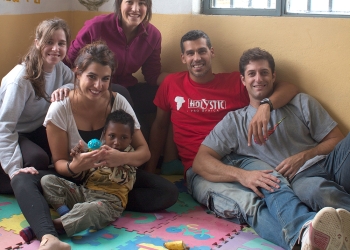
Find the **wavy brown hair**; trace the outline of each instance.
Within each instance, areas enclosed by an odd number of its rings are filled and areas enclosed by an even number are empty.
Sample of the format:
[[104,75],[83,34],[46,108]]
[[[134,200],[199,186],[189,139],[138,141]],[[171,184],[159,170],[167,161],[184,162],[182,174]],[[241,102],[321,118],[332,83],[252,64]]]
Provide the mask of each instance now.
[[109,66],[111,69],[111,73],[113,74],[117,66],[115,62],[114,55],[114,54],[109,48],[105,42],[103,41],[98,40],[90,44],[85,45],[84,47],[80,49],[79,53],[74,63],[75,72],[76,76],[82,74],[90,65],[90,64],[94,62],[100,64],[104,66]]
[[70,31],[66,22],[63,19],[55,18],[42,21],[37,27],[35,34],[35,39],[39,42],[40,46],[39,48],[36,47],[36,43],[34,42],[29,49],[26,55],[21,59],[21,63],[25,63],[25,74],[24,79],[29,80],[31,83],[35,92],[36,98],[39,99],[43,98],[50,103],[50,96],[46,93],[45,88],[45,78],[43,68],[43,64],[42,51],[48,42],[51,38],[54,32],[60,29],[64,31],[66,37],[67,47],[70,43]]
[[[109,66],[111,70],[111,75],[113,74],[117,66],[116,61],[115,63],[114,53],[112,52],[104,41],[95,41],[94,43],[88,44],[81,48],[77,57],[74,63],[75,81],[74,88],[81,92],[80,86],[80,82],[77,76],[82,75],[85,70],[93,63],[97,63],[105,66]],[[109,83],[109,88],[110,97],[112,96],[111,85],[111,79]]]

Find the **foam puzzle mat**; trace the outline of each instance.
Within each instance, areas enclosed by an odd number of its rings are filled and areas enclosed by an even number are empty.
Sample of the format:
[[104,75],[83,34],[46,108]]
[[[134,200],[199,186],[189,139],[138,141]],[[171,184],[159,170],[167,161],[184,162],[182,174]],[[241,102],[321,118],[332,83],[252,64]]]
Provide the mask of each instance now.
[[[192,199],[188,193],[182,176],[166,176],[164,177],[175,183],[178,188],[180,193],[177,203],[166,210],[155,213],[141,213],[125,211],[122,216],[109,226],[99,231],[87,230],[79,233],[69,238],[65,236],[60,236],[61,240],[70,244],[73,250],[94,250],[98,249],[107,250],[111,249],[120,250],[165,250],[164,243],[170,241],[182,240],[191,250],[280,250],[283,249],[259,237],[253,230],[246,226],[239,225],[216,217],[205,208]],[[8,250],[15,249],[34,250],[38,249],[40,241],[34,240],[29,244],[25,243],[19,235],[19,231],[23,228],[29,226],[21,212],[16,200],[13,195],[0,195],[0,249],[4,249]],[[58,215],[52,211],[53,219]]]

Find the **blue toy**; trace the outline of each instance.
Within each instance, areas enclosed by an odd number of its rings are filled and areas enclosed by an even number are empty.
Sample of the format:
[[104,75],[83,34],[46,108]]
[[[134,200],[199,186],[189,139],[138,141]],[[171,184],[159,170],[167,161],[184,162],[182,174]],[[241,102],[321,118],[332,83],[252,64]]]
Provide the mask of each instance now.
[[102,144],[100,140],[96,139],[92,139],[88,142],[87,146],[88,144],[88,150],[91,151],[96,150],[100,148]]

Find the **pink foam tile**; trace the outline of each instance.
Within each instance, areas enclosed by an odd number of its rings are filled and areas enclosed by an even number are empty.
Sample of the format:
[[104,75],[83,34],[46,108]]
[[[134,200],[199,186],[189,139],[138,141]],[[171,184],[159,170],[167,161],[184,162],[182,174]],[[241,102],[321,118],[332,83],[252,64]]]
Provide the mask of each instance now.
[[152,230],[155,228],[159,227],[160,224],[163,224],[170,220],[174,220],[178,215],[173,212],[169,212],[165,211],[156,213],[147,213],[129,212],[124,212],[122,217],[119,218],[111,224],[116,228],[124,228],[128,231],[135,231],[141,234],[143,234]]
[[186,220],[187,218],[192,220],[201,221],[201,223],[205,223],[207,225],[211,226],[212,228],[217,227],[218,230],[229,228],[233,228],[232,229],[229,233],[234,233],[241,230],[247,225],[239,225],[237,224],[221,218],[216,217],[215,215],[211,213],[207,213],[207,211],[200,207],[198,207],[193,210],[181,215],[182,218]]
[[194,218],[202,220],[212,221],[216,221],[215,222],[219,220],[223,223],[229,225],[235,224],[227,220],[222,219],[217,217],[212,213],[208,213],[206,209],[202,207],[197,207],[192,210],[188,211],[188,212],[181,215],[181,217],[190,218]]
[[215,250],[232,250],[236,249],[247,250],[261,250],[259,249],[268,250],[282,250],[284,249],[268,241],[263,239],[256,234],[251,232],[244,232],[240,231],[228,238],[227,237],[225,241],[220,242],[217,247],[213,248]]
[[160,228],[155,228],[152,232],[146,233],[153,237],[158,237],[169,240],[183,240],[189,247],[204,246],[211,246],[215,243],[219,241],[223,241],[229,235],[240,230],[241,230],[241,226],[225,220],[217,218],[213,214],[208,214],[204,211],[200,209],[195,209],[197,210],[192,211],[187,214],[183,214],[175,219],[164,224],[160,224]]
[[18,247],[18,246],[23,244],[23,239],[17,234],[13,233],[13,231],[7,231],[2,228],[0,228],[0,237],[1,247],[8,248],[6,247],[11,247],[13,248]]

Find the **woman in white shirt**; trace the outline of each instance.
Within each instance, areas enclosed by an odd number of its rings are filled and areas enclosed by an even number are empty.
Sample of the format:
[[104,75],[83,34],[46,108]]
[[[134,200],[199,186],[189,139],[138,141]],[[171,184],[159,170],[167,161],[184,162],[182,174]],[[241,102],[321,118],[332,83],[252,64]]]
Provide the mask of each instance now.
[[[70,91],[68,97],[58,102],[52,102],[44,122],[52,155],[52,159],[55,169],[59,175],[77,182],[82,171],[100,166],[115,167],[127,164],[138,168],[150,158],[150,151],[140,129],[140,125],[132,108],[129,103],[122,95],[111,91],[111,76],[116,67],[113,53],[104,42],[98,41],[83,47],[76,58],[74,70],[76,78],[74,89]],[[136,175],[136,181],[133,189],[128,196],[128,203],[126,209],[137,211],[153,211],[165,209],[177,202],[178,190],[174,184],[157,175],[149,173],[137,168]],[[84,153],[72,157],[69,152],[81,141],[85,143],[92,139],[101,137],[106,118],[111,112],[118,109],[123,109],[135,119],[135,128],[131,145],[136,150],[132,152],[121,152],[106,145],[102,146],[100,150]],[[26,230],[31,234],[36,234],[35,230]],[[46,221],[50,219],[50,215],[45,213]]]

